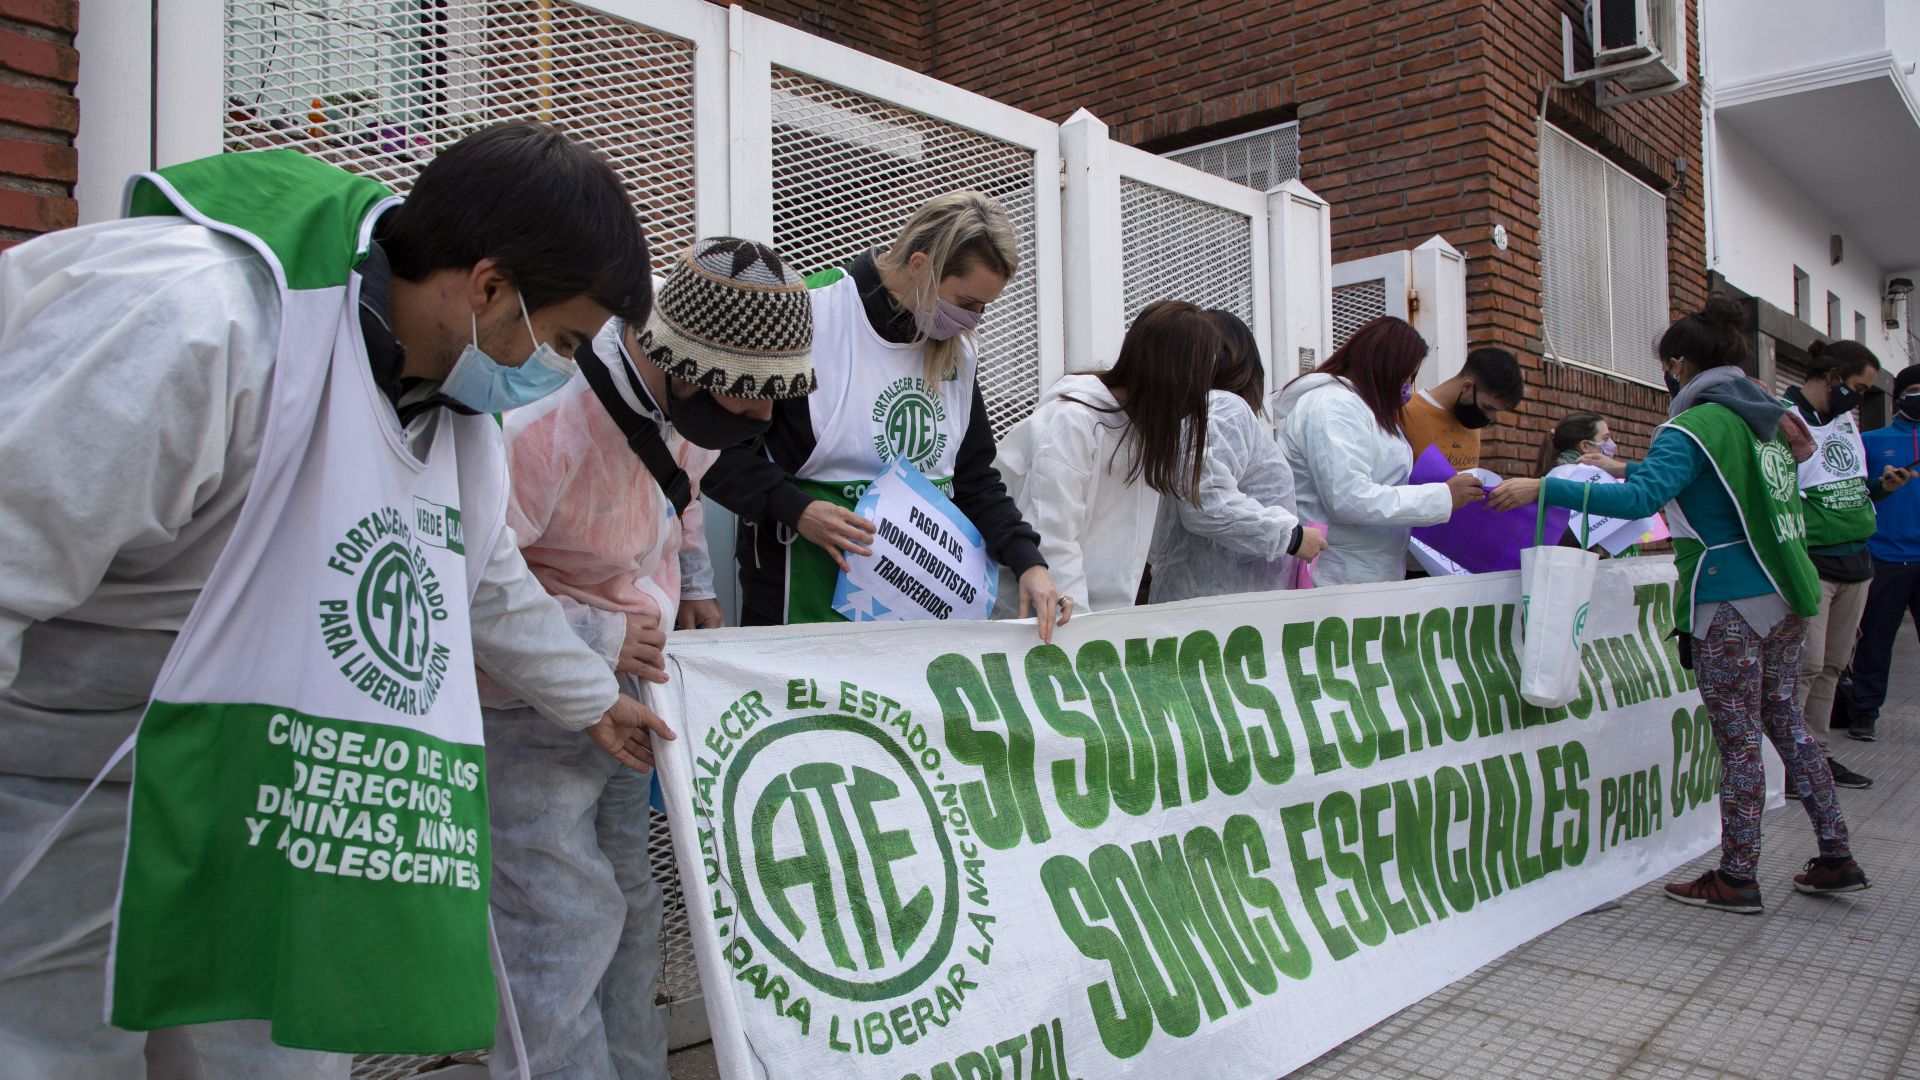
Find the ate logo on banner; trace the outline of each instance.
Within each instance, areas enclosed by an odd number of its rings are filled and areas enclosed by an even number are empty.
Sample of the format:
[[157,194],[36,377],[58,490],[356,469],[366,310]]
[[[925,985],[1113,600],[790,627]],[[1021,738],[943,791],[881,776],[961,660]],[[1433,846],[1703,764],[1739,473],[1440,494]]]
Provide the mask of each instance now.
[[699,761],[698,804],[719,829],[702,829],[712,861],[730,888],[716,896],[715,917],[732,973],[802,1032],[843,1053],[886,1054],[954,1021],[988,960],[995,928],[981,854],[939,748],[912,714],[890,699],[843,684],[835,690],[797,679],[787,694],[788,716],[777,719],[755,692],[735,703],[709,734]]
[[938,396],[930,391],[924,380],[915,375],[896,380],[877,396],[872,414],[876,430],[873,440],[877,456],[884,462],[902,456],[923,472],[931,472],[942,457],[949,437],[939,427],[946,419],[945,407]]
[[[337,586],[336,596],[320,600],[319,620],[323,644],[341,675],[376,703],[413,717],[429,713],[448,670],[450,651],[435,626],[448,618],[441,585],[404,515],[397,509],[383,506],[344,531],[324,564],[341,577],[325,579]],[[437,545],[459,550],[457,510],[450,522],[442,515]]]

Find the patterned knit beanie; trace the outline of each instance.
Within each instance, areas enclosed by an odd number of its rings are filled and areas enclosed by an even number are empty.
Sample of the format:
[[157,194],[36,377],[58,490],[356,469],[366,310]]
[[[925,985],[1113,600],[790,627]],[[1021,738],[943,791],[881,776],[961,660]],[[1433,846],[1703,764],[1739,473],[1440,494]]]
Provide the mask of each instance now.
[[733,397],[779,399],[808,395],[818,386],[811,362],[812,324],[810,299],[803,281],[771,247],[747,240],[720,237],[699,240],[669,267],[648,321],[637,337],[641,352],[668,374],[712,392]]

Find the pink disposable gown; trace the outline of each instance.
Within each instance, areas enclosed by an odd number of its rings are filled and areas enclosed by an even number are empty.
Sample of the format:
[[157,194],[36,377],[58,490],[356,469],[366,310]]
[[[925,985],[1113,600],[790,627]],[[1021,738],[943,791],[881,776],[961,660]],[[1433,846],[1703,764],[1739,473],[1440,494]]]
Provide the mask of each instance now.
[[[669,448],[693,481],[694,497],[684,515],[678,515],[582,375],[578,374],[559,392],[505,416],[511,486],[507,518],[532,573],[561,604],[580,638],[615,664],[630,614],[644,616],[671,630],[681,594],[679,554],[683,544],[705,545],[698,484],[717,453],[670,435]],[[498,709],[515,703],[510,696],[482,676],[482,702]],[[623,362],[617,350],[597,350],[610,364]]]

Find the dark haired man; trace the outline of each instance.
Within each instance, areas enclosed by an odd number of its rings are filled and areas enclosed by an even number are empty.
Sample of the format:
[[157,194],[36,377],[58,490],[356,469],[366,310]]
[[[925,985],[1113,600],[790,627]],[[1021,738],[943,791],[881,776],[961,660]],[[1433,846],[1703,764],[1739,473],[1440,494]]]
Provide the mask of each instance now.
[[1470,352],[1460,373],[1430,389],[1417,393],[1405,407],[1405,431],[1416,460],[1430,446],[1438,446],[1456,471],[1480,466],[1481,440],[1479,430],[1491,424],[1497,414],[1513,410],[1524,396],[1525,386],[1519,363],[1512,353],[1496,348],[1480,348]]
[[[666,727],[629,696],[527,570],[504,519],[506,469],[494,413],[557,391],[575,371],[570,356],[613,315],[644,321],[652,299],[645,240],[626,193],[608,164],[548,127],[504,124],[463,139],[426,167],[404,204],[379,185],[290,152],[222,155],[137,178],[126,219],[44,236],[0,255],[0,499],[0,869],[0,1059],[19,1076],[190,1076],[268,1078],[346,1075],[346,1051],[457,1050],[491,1042],[495,1000],[487,943],[487,826],[475,664],[563,729],[585,730],[600,749],[634,768],[651,764],[647,734]],[[78,801],[71,820],[29,873],[34,848]],[[138,725],[137,773],[123,759]]]

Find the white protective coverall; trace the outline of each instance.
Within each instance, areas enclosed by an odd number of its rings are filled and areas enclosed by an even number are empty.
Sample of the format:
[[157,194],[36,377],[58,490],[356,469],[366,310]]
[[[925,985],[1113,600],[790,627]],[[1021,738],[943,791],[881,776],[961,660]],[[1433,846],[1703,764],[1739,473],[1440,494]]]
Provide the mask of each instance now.
[[[482,677],[481,690],[487,741],[495,923],[534,1076],[591,1080],[666,1080],[666,1031],[653,997],[660,970],[661,892],[654,879],[648,850],[650,777],[622,767],[583,736],[549,726]],[[633,393],[616,318],[595,339],[593,351],[629,408],[658,422],[672,454],[694,483],[686,515],[678,515],[581,373],[557,393],[504,418],[512,477],[507,519],[534,574],[560,602],[579,636],[603,656],[607,670],[617,665],[630,614],[671,630],[680,599],[711,598],[711,571],[704,582],[683,580],[682,566],[706,564],[698,480],[717,454],[672,435],[650,398]],[[517,1077],[515,1056],[503,1025],[491,1063],[494,1077]],[[622,676],[624,689],[639,694],[638,680]]]
[[1197,502],[1164,498],[1159,508],[1149,560],[1152,570],[1151,599],[1156,602],[1282,589],[1292,560],[1287,554],[1300,521],[1294,511],[1294,479],[1268,424],[1239,395],[1216,390],[1208,395],[1208,431]]
[[[1032,415],[1012,429],[999,447],[997,466],[1025,520],[1039,532],[1041,553],[1061,594],[1073,597],[1076,613],[1133,607],[1142,577],[1161,496],[1140,479],[1128,480],[1133,450],[1127,438],[1131,427],[1110,391],[1096,374],[1065,375],[1046,391]],[[1011,575],[1002,569],[995,616],[1004,618],[1016,615],[1020,590]]]
[[1327,524],[1327,548],[1314,566],[1316,586],[1403,580],[1410,529],[1446,521],[1452,513],[1451,494],[1445,484],[1405,485],[1412,467],[1411,447],[1403,436],[1383,430],[1367,405],[1344,379],[1316,372],[1295,380],[1271,396],[1269,407],[1276,424],[1280,447],[1293,473],[1298,516]]
[[[0,381],[0,553],[0,874],[14,869],[76,799],[141,718],[159,670],[237,520],[259,453],[280,328],[279,293],[266,262],[243,242],[176,218],[141,218],[75,228],[0,253]],[[264,1022],[234,1021],[142,1034],[103,1023],[104,977],[128,812],[130,762],[124,762],[93,794],[0,914],[0,1073],[41,1078],[119,1078],[158,1077],[345,1077],[349,1058],[272,1045]],[[470,608],[477,660],[562,728],[584,729],[612,705],[618,689],[605,664],[570,633],[554,602],[527,570],[509,531],[502,529]],[[432,409],[404,432],[418,455],[429,445],[444,413]]]

